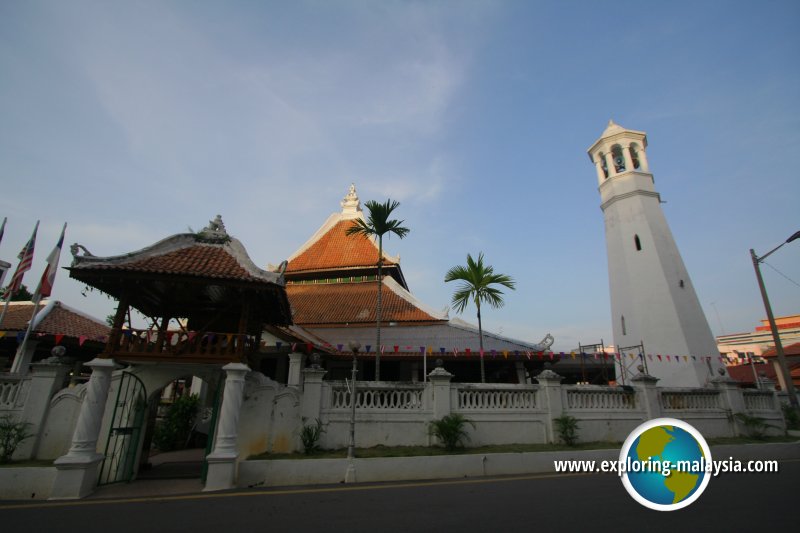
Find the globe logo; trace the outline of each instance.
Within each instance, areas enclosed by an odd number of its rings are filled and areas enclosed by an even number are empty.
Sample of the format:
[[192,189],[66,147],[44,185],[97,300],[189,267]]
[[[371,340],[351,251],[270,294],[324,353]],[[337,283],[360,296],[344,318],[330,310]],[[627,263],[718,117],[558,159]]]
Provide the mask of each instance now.
[[629,494],[642,505],[655,510],[670,511],[685,507],[697,500],[707,486],[711,476],[706,470],[706,465],[711,465],[711,455],[708,445],[702,435],[688,423],[673,418],[659,418],[645,422],[632,431],[623,445],[619,458],[622,482]]

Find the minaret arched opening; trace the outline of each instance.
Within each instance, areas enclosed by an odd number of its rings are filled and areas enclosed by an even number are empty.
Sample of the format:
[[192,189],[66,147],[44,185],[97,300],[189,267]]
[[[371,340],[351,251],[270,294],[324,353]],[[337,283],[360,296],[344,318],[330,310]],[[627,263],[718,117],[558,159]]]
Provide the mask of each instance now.
[[598,157],[601,163],[601,167],[603,172],[604,177],[606,180],[609,176],[608,166],[607,165],[605,155],[603,152],[599,152]]
[[640,146],[636,143],[632,143],[630,146],[630,151],[633,167],[636,171],[637,170],[641,169],[641,163],[639,155],[640,150],[641,150]]
[[622,147],[617,144],[612,147],[612,151],[611,151],[613,163],[615,167],[615,172],[618,173],[625,172],[626,168],[625,160],[622,151]]

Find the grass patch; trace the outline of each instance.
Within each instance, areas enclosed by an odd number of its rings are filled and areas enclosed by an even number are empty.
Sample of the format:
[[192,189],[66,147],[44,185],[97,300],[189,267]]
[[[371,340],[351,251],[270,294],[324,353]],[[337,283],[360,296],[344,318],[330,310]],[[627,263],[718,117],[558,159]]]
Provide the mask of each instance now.
[[[617,449],[621,448],[621,443],[607,442],[590,442],[568,446],[561,444],[514,444],[459,448],[453,451],[449,451],[442,447],[410,446],[400,446],[396,447],[378,446],[367,448],[356,448],[355,452],[356,458],[377,458],[429,456],[503,453],[515,453],[611,449]],[[330,459],[347,457],[347,450],[344,448],[335,450],[321,450],[311,456],[300,453],[292,453],[274,454],[266,453],[249,457],[248,460],[310,459]]]

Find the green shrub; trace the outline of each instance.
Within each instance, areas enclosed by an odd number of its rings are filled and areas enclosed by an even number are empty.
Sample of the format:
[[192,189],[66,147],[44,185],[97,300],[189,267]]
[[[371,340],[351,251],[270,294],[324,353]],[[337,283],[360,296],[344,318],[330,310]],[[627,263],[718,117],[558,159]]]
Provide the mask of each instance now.
[[185,448],[189,440],[199,408],[199,397],[195,395],[185,395],[176,399],[170,406],[163,420],[158,422],[154,431],[153,442],[160,451],[168,451]]
[[473,422],[459,414],[452,414],[443,417],[442,419],[433,421],[429,423],[429,433],[437,438],[444,446],[447,450],[451,451],[455,449],[459,446],[463,446],[464,442],[469,440],[469,436],[465,429],[466,423],[475,428],[475,424]]
[[756,439],[761,439],[765,438],[767,430],[776,427],[766,422],[764,418],[740,412],[733,415],[744,427],[749,437]]
[[569,415],[563,415],[552,420],[554,422],[561,441],[568,446],[574,446],[577,442],[578,438],[577,433],[578,427],[578,423],[577,419]]
[[9,415],[4,415],[0,420],[0,464],[9,463],[18,445],[28,438],[32,436],[28,431],[30,423],[26,422],[17,422]]
[[791,404],[782,404],[782,408],[783,414],[786,424],[786,428],[790,430],[800,430],[800,415],[798,415],[798,411],[796,409],[792,408]]
[[300,432],[300,436],[304,449],[304,453],[307,455],[312,455],[320,450],[319,444],[319,440],[322,434],[325,430],[321,421],[317,417],[314,424],[304,424]]

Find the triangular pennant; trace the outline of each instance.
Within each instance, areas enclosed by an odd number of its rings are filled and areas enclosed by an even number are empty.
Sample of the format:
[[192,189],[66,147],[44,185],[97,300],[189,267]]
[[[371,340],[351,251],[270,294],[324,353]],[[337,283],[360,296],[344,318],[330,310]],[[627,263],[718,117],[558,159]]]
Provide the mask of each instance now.
[[445,348],[444,347],[440,347],[439,349],[441,354],[444,355],[445,351]]
[[79,336],[79,346],[83,346],[88,337],[86,335],[83,335]]
[[397,353],[399,352],[399,345],[394,345],[393,348],[394,348],[394,352]]
[[337,349],[340,353],[341,352],[343,348],[343,344],[337,344]]
[[64,337],[64,334],[57,334],[53,337],[55,337],[55,344],[58,345],[60,344]]
[[371,350],[371,345],[366,345],[365,348],[365,353],[369,353]]

